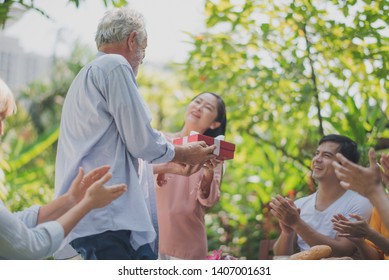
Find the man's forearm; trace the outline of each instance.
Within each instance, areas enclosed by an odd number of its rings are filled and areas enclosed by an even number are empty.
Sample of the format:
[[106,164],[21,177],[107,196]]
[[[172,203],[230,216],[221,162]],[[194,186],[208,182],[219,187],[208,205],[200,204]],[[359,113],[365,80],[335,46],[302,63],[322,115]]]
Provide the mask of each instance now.
[[296,235],[295,233],[291,233],[287,234],[288,233],[281,232],[281,233],[274,245],[273,248],[274,255],[291,255],[295,253],[294,247]]
[[176,145],[175,148],[175,154],[173,160],[172,158],[172,162],[183,163],[185,163],[187,160],[187,148],[185,146],[181,145]]
[[293,228],[298,235],[310,246],[321,245],[327,245],[332,248],[332,252],[331,256],[336,257],[351,256],[355,249],[352,242],[345,238],[337,239],[330,237],[324,235],[315,230],[302,220],[300,222],[293,226]]

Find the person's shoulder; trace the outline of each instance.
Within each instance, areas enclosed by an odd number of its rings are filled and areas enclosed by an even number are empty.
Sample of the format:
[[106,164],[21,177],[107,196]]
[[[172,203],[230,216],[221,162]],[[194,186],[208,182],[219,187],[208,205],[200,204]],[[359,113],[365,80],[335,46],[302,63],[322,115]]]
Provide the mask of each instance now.
[[365,197],[351,190],[347,190],[346,195],[346,200],[353,204],[357,205],[364,208],[372,208],[372,206],[369,200]]
[[117,54],[110,54],[98,53],[97,57],[96,58],[92,63],[100,65],[110,65],[114,66],[123,65],[128,65],[128,63],[126,59],[121,55]]
[[295,203],[296,206],[300,206],[310,201],[315,197],[316,193],[316,192],[309,195],[296,199],[294,203]]
[[127,60],[121,55],[117,54],[107,54],[100,52],[99,52],[94,60],[89,64],[88,71],[92,71],[96,73],[104,73],[104,75],[109,75],[117,71],[125,71],[132,72],[131,67]]
[[358,201],[370,201],[367,198],[352,190],[347,190],[345,194],[345,197],[348,197],[348,200],[352,200],[351,199]]

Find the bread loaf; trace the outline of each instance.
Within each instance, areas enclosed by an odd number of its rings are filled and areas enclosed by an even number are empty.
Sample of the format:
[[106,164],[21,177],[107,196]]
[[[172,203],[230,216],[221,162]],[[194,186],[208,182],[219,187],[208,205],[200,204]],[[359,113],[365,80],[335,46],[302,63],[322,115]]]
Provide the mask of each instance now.
[[331,254],[332,250],[330,246],[326,245],[315,245],[317,246],[312,246],[310,249],[294,254],[289,257],[290,260],[319,260],[319,259],[328,257]]

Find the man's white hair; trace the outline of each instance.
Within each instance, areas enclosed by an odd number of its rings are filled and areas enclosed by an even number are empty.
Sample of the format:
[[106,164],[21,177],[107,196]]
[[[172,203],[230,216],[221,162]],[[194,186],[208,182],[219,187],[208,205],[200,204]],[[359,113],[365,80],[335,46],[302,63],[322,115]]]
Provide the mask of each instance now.
[[104,17],[100,20],[95,37],[95,40],[98,50],[102,45],[107,44],[120,42],[125,39],[126,39],[128,35],[135,31],[139,34],[138,39],[138,44],[142,40],[146,38],[147,35],[145,25],[145,19],[141,13],[131,8],[125,7],[113,9],[105,13]]

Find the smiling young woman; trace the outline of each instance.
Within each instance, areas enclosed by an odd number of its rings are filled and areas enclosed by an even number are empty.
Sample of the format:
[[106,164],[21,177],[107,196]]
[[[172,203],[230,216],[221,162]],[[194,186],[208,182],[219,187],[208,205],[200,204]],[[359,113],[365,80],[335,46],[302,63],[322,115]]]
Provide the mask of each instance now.
[[[219,201],[220,193],[220,185],[222,177],[222,162],[215,160],[211,160],[202,165],[192,166],[173,166],[165,167],[164,171],[156,172],[156,191],[159,227],[159,259],[205,259],[208,252],[207,238],[204,218],[206,210],[214,205]],[[184,118],[184,124],[180,132],[165,135],[170,139],[190,135],[191,130],[202,134],[214,137],[225,134],[227,121],[225,104],[219,95],[208,92],[203,92],[192,99],[187,108]]]

